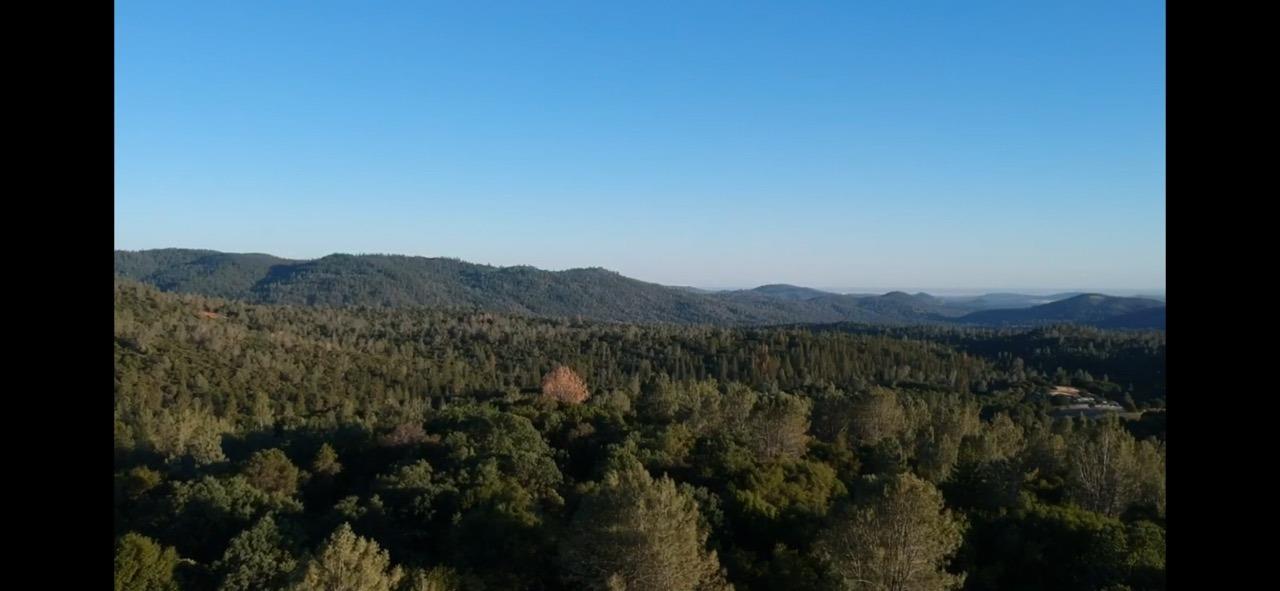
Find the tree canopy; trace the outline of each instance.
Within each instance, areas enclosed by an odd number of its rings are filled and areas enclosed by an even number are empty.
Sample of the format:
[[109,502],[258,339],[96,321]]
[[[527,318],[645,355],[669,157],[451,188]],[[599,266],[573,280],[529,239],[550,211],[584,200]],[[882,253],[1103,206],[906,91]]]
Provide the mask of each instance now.
[[[445,309],[274,305],[170,293],[122,280],[115,289],[113,506],[117,589],[530,589],[968,589],[1164,589],[1165,483],[1164,334],[1051,326],[1030,330],[842,325],[759,328],[612,324]],[[1134,400],[1132,411],[1065,412],[1052,393],[1066,387],[1098,400]]]

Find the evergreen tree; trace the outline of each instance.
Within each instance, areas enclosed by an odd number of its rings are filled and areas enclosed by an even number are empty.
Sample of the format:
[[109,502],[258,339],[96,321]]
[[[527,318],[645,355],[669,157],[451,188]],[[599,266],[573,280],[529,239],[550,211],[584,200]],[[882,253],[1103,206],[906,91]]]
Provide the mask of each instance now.
[[332,446],[326,442],[321,447],[318,451],[311,465],[311,471],[315,474],[326,477],[332,477],[341,472],[343,466],[339,463],[337,454]]
[[726,590],[731,588],[723,579],[716,553],[706,548],[708,533],[700,521],[697,506],[691,494],[682,490],[668,477],[653,479],[634,458],[624,456],[619,459],[594,490],[585,495],[573,521],[561,552],[561,568],[568,582],[577,588],[601,590],[662,591]]
[[270,449],[254,452],[247,461],[242,471],[243,475],[250,484],[269,494],[285,497],[290,497],[296,494],[301,474],[299,470],[280,449]]
[[293,591],[395,591],[404,574],[400,568],[392,565],[388,553],[380,548],[376,542],[356,535],[348,524],[344,523],[330,536],[318,555],[307,563],[302,580],[293,587]]
[[219,591],[267,591],[287,589],[288,579],[297,566],[297,562],[271,516],[265,516],[252,527],[234,537],[220,560],[214,563],[213,568],[222,578]]

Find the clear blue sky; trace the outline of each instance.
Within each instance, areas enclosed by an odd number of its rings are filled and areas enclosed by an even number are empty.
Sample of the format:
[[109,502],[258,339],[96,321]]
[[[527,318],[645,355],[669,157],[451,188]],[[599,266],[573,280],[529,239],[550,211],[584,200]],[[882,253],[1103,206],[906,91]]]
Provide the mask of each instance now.
[[1165,282],[1165,41],[1163,2],[896,1],[466,2],[199,2],[119,0],[116,4],[116,248],[181,246],[309,258],[337,252],[448,256],[497,265],[526,264],[552,269],[599,265],[648,281],[714,287],[783,282],[825,287],[1034,288],[1163,289]]

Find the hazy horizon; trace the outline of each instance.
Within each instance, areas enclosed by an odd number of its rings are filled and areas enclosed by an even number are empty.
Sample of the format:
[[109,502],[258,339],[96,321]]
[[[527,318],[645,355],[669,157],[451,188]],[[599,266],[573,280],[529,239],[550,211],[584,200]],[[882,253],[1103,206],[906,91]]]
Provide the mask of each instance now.
[[937,3],[929,5],[829,3],[650,3],[620,6],[589,2],[465,4],[392,2],[375,5],[224,2],[190,5],[123,0],[115,5],[115,232],[117,247],[131,250],[179,245],[307,259],[333,252],[382,252],[554,269],[601,266],[635,278],[668,285],[932,285],[955,290],[974,285],[1033,285],[1050,292],[1105,285],[1111,290],[1148,290],[1165,284],[1164,9],[1161,3]]

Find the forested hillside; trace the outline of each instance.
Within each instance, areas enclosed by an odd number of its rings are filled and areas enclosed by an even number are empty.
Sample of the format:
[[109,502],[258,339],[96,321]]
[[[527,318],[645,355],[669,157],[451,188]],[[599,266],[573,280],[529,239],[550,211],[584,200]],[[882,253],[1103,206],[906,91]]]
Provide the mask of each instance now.
[[[115,508],[117,588],[145,580],[155,589],[701,589],[1164,589],[1164,333],[1051,326],[1032,330],[886,327],[845,324],[759,328],[621,324],[417,305],[335,307],[283,305],[170,293],[127,279],[115,286]],[[1132,412],[1099,420],[1051,419],[1053,386],[1074,386],[1128,405]],[[262,258],[225,269],[223,285],[246,285],[262,264],[277,274],[281,262]],[[117,254],[117,272],[156,278],[163,266]],[[393,265],[368,274],[400,284]],[[338,280],[311,269],[314,284]]]
[[1088,324],[1112,325],[1117,328],[1124,327],[1164,328],[1165,303],[1157,300],[1145,298],[1130,298],[1112,297],[1099,294],[1083,294],[1069,298],[1024,309],[996,310],[985,310],[966,315],[959,321],[973,324],[1010,325],[1045,324],[1059,322],[1070,322]]
[[325,306],[428,307],[630,323],[708,324],[734,326],[851,322],[893,325],[916,324],[944,324],[1033,325],[1064,322],[1099,324],[1120,316],[1115,328],[1163,327],[1163,304],[1158,301],[1159,315],[1126,315],[1154,300],[1092,296],[1065,304],[1057,302],[1024,310],[982,310],[990,304],[965,300],[950,301],[921,293],[892,292],[878,296],[838,294],[788,285],[768,285],[748,290],[709,292],[642,282],[599,268],[546,271],[527,266],[497,267],[468,263],[454,259],[383,255],[332,255],[308,261],[288,260],[261,254],[235,254],[203,250],[163,249],[115,252],[116,276],[141,281],[169,291],[269,303]]

